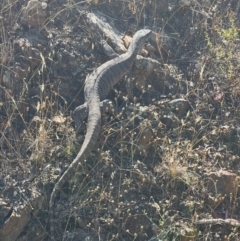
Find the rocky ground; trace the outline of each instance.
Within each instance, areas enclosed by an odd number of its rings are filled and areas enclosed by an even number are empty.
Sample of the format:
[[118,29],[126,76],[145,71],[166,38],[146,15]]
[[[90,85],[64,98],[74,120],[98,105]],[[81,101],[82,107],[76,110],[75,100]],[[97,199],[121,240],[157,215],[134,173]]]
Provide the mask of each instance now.
[[95,149],[87,160],[79,165],[74,176],[66,183],[55,201],[54,214],[55,240],[92,240],[152,241],[179,240],[183,241],[218,240],[240,240],[240,195],[238,191],[240,172],[240,3],[236,0],[223,1],[153,0],[132,1],[116,0],[38,0],[2,0],[0,4],[0,77],[0,241],[49,240],[49,197],[56,182],[79,151],[86,131],[86,125],[76,133],[71,115],[73,110],[84,101],[83,87],[86,76],[103,63],[117,55],[125,52],[134,33],[141,28],[152,28],[156,33],[146,43],[131,72],[116,85],[109,95],[117,110],[102,113],[102,129]]

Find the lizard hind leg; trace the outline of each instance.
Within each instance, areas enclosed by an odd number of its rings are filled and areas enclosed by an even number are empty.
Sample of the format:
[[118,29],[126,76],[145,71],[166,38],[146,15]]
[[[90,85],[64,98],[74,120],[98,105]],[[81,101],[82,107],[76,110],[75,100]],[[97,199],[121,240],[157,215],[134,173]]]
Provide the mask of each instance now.
[[112,100],[106,99],[101,102],[100,103],[100,108],[102,113],[110,112],[114,115],[115,115],[117,114],[117,110],[116,105],[111,101]]
[[87,119],[88,113],[88,108],[87,103],[84,103],[84,104],[77,107],[75,109],[73,112],[73,119],[75,123],[75,127],[78,132],[83,126],[83,122]]

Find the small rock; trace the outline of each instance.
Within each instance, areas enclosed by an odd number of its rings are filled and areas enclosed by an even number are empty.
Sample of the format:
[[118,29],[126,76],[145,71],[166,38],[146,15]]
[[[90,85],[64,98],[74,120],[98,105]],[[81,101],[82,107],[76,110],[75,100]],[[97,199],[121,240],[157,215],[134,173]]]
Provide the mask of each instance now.
[[126,48],[128,48],[131,42],[132,38],[130,36],[126,35],[123,37],[123,41]]
[[171,101],[170,100],[169,104],[172,111],[177,114],[178,118],[180,118],[184,116],[187,112],[189,110],[190,106],[188,101],[184,99],[176,99]]
[[[136,234],[139,241],[148,240],[153,234],[152,225],[152,221],[147,217],[145,213],[152,214],[156,214],[159,212],[160,208],[156,203],[154,204],[149,202],[141,203],[139,202],[138,204],[133,206],[135,207],[131,210],[132,215],[130,214],[127,218],[125,224],[125,228],[132,234]],[[137,235],[139,234],[144,234],[142,235]]]
[[97,14],[95,13],[87,13],[86,16],[86,21],[88,24],[89,28],[93,31],[97,33],[97,32],[102,34],[106,37],[109,38],[114,48],[118,53],[122,53],[126,52],[126,49],[121,39],[121,35],[118,30],[110,25],[106,19],[104,15],[103,15],[98,12]]
[[157,61],[151,58],[141,57],[143,56],[138,55],[136,58],[133,69],[134,81],[136,83],[136,87],[140,90],[142,90],[146,88],[146,81],[151,74],[153,73],[154,69],[156,69],[160,68],[160,63]]
[[171,112],[167,114],[162,117],[161,120],[162,123],[165,124],[168,129],[173,128],[178,128],[180,124],[180,120],[172,113]]
[[219,170],[221,171],[207,173],[206,175],[208,179],[207,184],[208,192],[211,192],[216,194],[220,194],[224,197],[225,195],[230,196],[228,195],[233,195],[233,197],[236,197],[238,189],[238,182],[237,175],[234,173],[229,172],[224,170]]
[[104,54],[110,58],[111,59],[118,57],[118,55],[112,48],[105,40],[101,40],[100,43],[103,49]]
[[45,2],[41,2],[34,0],[30,0],[27,5],[23,10],[22,19],[21,23],[26,26],[29,27],[38,27],[43,26],[44,23],[47,17],[47,11],[46,13],[47,3]]
[[150,145],[153,140],[153,132],[151,128],[149,127],[147,127],[143,129],[140,134],[138,140],[137,144],[140,150],[144,151],[145,152],[146,152]]
[[187,7],[191,5],[191,1],[187,0],[180,0],[179,3],[179,5],[180,7],[187,6]]

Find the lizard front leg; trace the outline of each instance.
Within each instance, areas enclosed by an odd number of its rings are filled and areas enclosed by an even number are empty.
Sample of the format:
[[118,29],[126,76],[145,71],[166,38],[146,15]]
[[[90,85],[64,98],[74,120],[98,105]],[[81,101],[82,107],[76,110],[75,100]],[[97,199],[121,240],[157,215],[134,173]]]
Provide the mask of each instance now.
[[108,99],[103,100],[101,103],[100,101],[100,105],[101,113],[110,112],[114,115],[116,115],[117,111],[115,104],[110,100]]
[[77,107],[75,109],[73,112],[73,117],[75,124],[75,126],[76,130],[80,130],[82,128],[83,124],[83,122],[87,119],[88,113],[88,106],[86,102],[84,104]]

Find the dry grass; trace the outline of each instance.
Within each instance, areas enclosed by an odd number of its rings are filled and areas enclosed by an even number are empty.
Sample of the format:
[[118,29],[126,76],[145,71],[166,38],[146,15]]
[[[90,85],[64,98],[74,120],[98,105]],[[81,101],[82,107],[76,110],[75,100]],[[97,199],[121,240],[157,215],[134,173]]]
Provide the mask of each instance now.
[[[146,240],[145,232],[162,240],[239,240],[239,229],[228,226],[196,226],[193,221],[197,218],[220,216],[226,209],[233,219],[237,219],[239,211],[239,193],[235,196],[218,196],[214,193],[208,193],[205,174],[223,169],[239,175],[239,143],[237,129],[239,122],[239,20],[238,13],[231,9],[225,12],[225,7],[215,2],[208,5],[174,6],[170,14],[160,15],[158,1],[112,1],[90,1],[91,8],[108,9],[111,17],[115,14],[116,20],[122,19],[131,26],[124,29],[133,31],[138,28],[155,25],[158,32],[169,32],[167,41],[159,42],[155,45],[154,57],[166,66],[175,65],[178,70],[175,76],[183,76],[188,88],[186,92],[176,91],[165,100],[152,98],[153,93],[165,94],[162,90],[156,89],[156,72],[147,81],[146,86],[151,85],[154,91],[147,87],[136,88],[138,95],[130,102],[127,97],[128,93],[123,80],[115,87],[116,91],[110,96],[123,106],[117,116],[108,113],[102,117],[103,127],[96,148],[86,162],[79,166],[74,177],[65,185],[55,205],[56,235],[63,240],[69,240],[74,234],[82,235],[83,230],[90,236],[100,240]],[[21,32],[31,33],[31,31],[20,29],[13,31],[19,21],[22,10],[21,1],[5,1],[0,4],[1,14],[0,27],[0,150],[1,182],[6,183],[8,176],[19,181],[28,180],[31,175],[38,184],[43,182],[45,187],[41,189],[43,193],[47,193],[75,156],[81,145],[84,133],[76,137],[70,113],[81,101],[82,87],[88,66],[93,67],[100,60],[95,58],[93,62],[86,63],[81,59],[69,69],[61,56],[64,48],[71,53],[73,49],[81,53],[81,49],[74,41],[83,47],[84,40],[93,41],[89,36],[89,29],[74,11],[74,6],[89,6],[83,2],[66,1],[65,9],[54,1],[49,1],[49,7],[52,11],[40,32],[45,28],[53,32],[53,48],[39,49],[41,55],[37,66],[25,65],[26,69],[19,71],[22,66],[19,60],[26,61],[21,56],[24,52],[16,51],[15,40],[19,38]],[[182,96],[192,104],[188,112],[179,119],[179,125],[169,128],[162,118],[169,113],[168,101]],[[40,210],[38,217],[43,226],[47,227],[46,213]],[[42,181],[42,174],[49,163],[51,167],[47,179]],[[82,32],[70,31],[72,27],[81,28]],[[69,90],[73,99],[68,99],[69,93],[63,90]],[[215,15],[210,15],[216,5]],[[83,64],[83,71],[77,68]],[[75,88],[74,92],[70,89],[72,84]],[[2,189],[8,191],[8,185]],[[11,196],[13,202],[17,199]],[[143,106],[148,106],[146,111]]]

